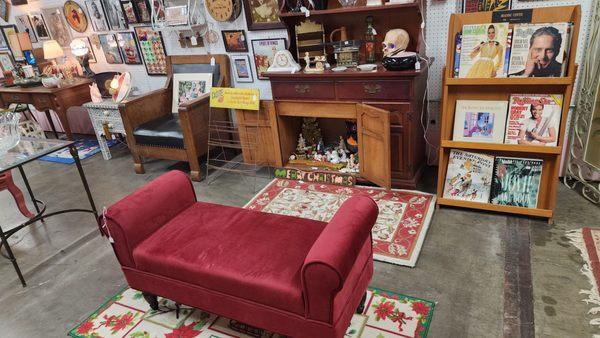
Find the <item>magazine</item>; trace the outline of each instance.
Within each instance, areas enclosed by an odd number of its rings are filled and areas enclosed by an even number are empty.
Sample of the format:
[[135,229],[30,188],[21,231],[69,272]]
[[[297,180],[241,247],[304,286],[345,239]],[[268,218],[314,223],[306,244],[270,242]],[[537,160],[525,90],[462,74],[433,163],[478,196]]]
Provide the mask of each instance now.
[[511,28],[510,27],[507,36],[507,41],[505,54],[504,61],[504,68],[503,70],[504,74],[508,74],[509,66],[510,62],[510,58],[512,42],[513,29]]
[[496,157],[494,167],[494,175],[492,184],[490,201],[492,204],[516,206],[536,209],[541,177],[543,161],[538,159],[503,157]]
[[467,13],[487,11],[506,10],[511,9],[511,0],[463,0],[463,13]]
[[459,78],[482,78],[505,77],[504,66],[505,51],[507,46],[508,23],[483,24],[464,25],[462,29],[462,35],[459,71]]
[[494,157],[489,155],[475,153],[452,149],[450,153],[444,188],[444,198],[477,202],[487,203],[489,200],[493,171]]
[[514,94],[510,98],[510,102],[505,134],[504,143],[511,144],[554,146],[558,145],[558,138],[563,100],[562,94]]
[[516,24],[513,29],[512,43],[511,50],[509,69],[508,73],[510,77],[557,77],[564,76],[566,68],[562,64],[567,62],[570,26],[568,22],[560,23],[536,24]]
[[460,33],[456,33],[455,40],[454,64],[453,73],[453,77],[457,79],[459,72],[460,61],[461,47],[462,34],[459,32]]
[[456,100],[456,106],[454,124],[453,137],[453,141],[481,142],[492,143],[503,143],[505,127],[507,115],[508,101],[463,100]]

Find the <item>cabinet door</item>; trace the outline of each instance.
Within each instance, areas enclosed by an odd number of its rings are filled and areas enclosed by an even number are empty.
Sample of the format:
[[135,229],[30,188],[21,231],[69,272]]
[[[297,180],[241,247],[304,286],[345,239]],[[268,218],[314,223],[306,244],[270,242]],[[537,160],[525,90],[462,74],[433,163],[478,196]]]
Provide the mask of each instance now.
[[378,185],[389,189],[391,185],[390,129],[390,116],[389,111],[377,108],[364,104],[360,104],[360,109],[358,113],[357,122],[359,150],[360,176]]

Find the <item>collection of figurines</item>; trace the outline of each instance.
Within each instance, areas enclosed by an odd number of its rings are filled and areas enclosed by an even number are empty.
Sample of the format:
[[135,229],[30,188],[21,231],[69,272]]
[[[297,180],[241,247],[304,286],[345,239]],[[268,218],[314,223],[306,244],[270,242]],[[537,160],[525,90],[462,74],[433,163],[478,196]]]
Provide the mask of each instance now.
[[318,123],[316,118],[304,118],[302,126],[302,133],[299,135],[295,153],[289,157],[289,164],[297,164],[314,167],[325,170],[334,170],[345,173],[359,173],[359,168],[358,148],[356,123],[352,121],[346,121],[347,130],[345,139],[340,135],[337,144],[325,145]]

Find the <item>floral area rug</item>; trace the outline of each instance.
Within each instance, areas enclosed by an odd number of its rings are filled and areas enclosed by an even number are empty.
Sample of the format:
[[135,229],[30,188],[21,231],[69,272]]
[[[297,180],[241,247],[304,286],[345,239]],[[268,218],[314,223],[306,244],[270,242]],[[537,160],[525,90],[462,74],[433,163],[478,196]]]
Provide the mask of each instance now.
[[435,195],[414,191],[393,189],[387,190],[377,188],[360,186],[349,187],[280,179],[275,179],[248,203],[245,208],[260,211],[293,216],[328,222],[346,199],[354,195],[366,195],[375,200],[379,208],[379,216],[372,230],[374,245],[374,259],[395,264],[414,267],[418,258],[422,246],[433,214],[435,203]]
[[[179,318],[175,317],[175,303],[165,299],[159,299],[159,311],[151,310],[139,291],[127,288],[109,300],[85,320],[68,333],[69,337],[84,338],[98,337],[163,338],[195,337],[206,338],[253,338],[251,336],[232,330],[229,319],[188,307],[181,307]],[[433,302],[371,288],[367,295],[367,302],[363,314],[355,314],[345,336],[349,338],[425,337],[429,329],[434,308]],[[283,336],[258,329],[261,338],[284,338]]]
[[591,290],[582,290],[579,292],[587,297],[582,300],[587,303],[592,307],[589,311],[590,314],[598,316],[591,320],[589,324],[600,326],[600,295],[598,287],[600,284],[600,228],[595,228],[585,227],[581,229],[567,232],[567,236],[573,245],[578,248],[585,263],[581,270],[582,274],[587,276],[591,285]]

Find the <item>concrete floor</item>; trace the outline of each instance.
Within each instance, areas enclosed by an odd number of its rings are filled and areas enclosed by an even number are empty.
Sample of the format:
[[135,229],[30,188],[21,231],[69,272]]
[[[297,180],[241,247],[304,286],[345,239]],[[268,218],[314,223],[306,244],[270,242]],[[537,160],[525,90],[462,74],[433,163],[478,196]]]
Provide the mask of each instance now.
[[[68,331],[126,284],[108,241],[100,237],[91,216],[87,214],[64,214],[47,220],[45,224],[37,224],[10,239],[29,285],[26,289],[21,287],[9,261],[0,258],[0,337],[64,337]],[[436,210],[416,268],[410,268],[376,262],[372,286],[383,289],[435,301],[436,305],[429,337],[503,337],[503,308],[505,231],[510,218],[503,215],[447,208]],[[588,323],[591,318],[587,313],[590,307],[581,301],[579,290],[590,288],[587,279],[579,273],[582,263],[578,251],[567,242],[564,231],[599,224],[600,210],[574,192],[560,185],[555,225],[550,226],[542,221],[524,219],[530,227],[536,337],[589,337],[600,332]],[[105,162],[99,154],[84,160],[83,165],[98,208],[109,205],[167,170],[174,162],[152,161],[146,165],[147,174],[136,175],[127,149],[118,145],[113,151],[113,159]],[[85,195],[74,166],[37,161],[26,165],[26,171],[37,197],[47,202],[50,208],[87,207]],[[242,206],[255,194],[252,178],[242,181],[238,175],[224,174],[209,186],[205,182],[194,183],[199,199],[224,204]],[[0,197],[3,212],[0,216],[0,225],[17,224],[18,218],[9,195],[4,191]],[[262,188],[269,180],[257,179],[256,190]],[[431,190],[433,179],[432,171],[425,189]]]

